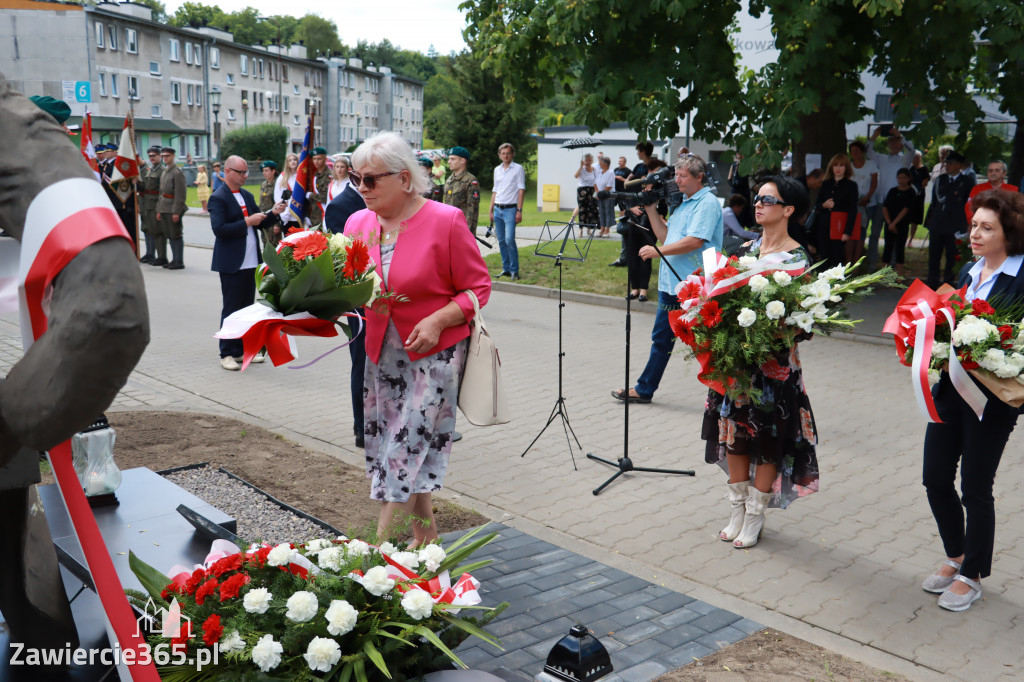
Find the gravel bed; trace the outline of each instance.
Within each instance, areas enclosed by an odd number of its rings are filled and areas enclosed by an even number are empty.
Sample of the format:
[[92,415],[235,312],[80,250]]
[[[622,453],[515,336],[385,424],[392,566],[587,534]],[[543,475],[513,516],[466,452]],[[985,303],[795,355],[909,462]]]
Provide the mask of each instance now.
[[211,467],[207,466],[165,474],[165,478],[236,519],[238,536],[247,541],[263,541],[274,544],[285,542],[303,542],[316,538],[329,537],[329,533],[321,527],[278,506],[251,488]]

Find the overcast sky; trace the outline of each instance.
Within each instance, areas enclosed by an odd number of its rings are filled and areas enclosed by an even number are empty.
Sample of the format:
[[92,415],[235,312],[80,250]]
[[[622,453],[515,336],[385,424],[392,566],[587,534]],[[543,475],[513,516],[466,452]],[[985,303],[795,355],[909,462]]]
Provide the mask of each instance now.
[[[432,43],[439,53],[460,52],[465,46],[461,33],[466,21],[458,6],[461,0],[301,0],[295,4],[278,0],[218,0],[217,5],[227,14],[251,6],[264,15],[286,14],[299,17],[312,12],[336,23],[342,43],[354,47],[360,39],[377,44],[386,37],[393,44],[402,48],[426,53]],[[184,0],[170,0],[165,3],[168,14],[172,15]]]

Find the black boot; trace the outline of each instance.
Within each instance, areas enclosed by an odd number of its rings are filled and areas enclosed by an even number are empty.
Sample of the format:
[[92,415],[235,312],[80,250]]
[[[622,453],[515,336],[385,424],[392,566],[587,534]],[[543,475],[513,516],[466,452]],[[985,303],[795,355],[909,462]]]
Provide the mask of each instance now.
[[172,253],[172,261],[164,267],[170,270],[184,269],[183,258],[183,238],[173,238],[169,240]]
[[167,238],[159,234],[155,239],[155,258],[149,263],[154,266],[163,266],[168,264],[168,261],[166,257],[167,245]]

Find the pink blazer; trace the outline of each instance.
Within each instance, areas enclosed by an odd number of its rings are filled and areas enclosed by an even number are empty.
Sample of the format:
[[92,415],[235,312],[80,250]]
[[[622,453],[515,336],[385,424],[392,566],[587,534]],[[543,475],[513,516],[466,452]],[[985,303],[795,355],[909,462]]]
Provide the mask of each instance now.
[[[369,358],[377,364],[389,319],[404,339],[408,338],[417,323],[454,300],[458,303],[468,323],[474,316],[473,305],[465,290],[473,290],[482,308],[487,303],[491,289],[490,277],[473,235],[469,230],[463,212],[455,207],[429,200],[406,224],[407,228],[398,236],[389,271],[387,291],[406,296],[407,301],[393,303],[381,313],[366,309],[366,350]],[[383,275],[380,268],[379,224],[375,213],[364,208],[350,217],[345,226],[344,235],[368,242],[370,258],[378,265],[378,273]],[[438,344],[424,354],[407,353],[412,361],[438,352],[469,336],[470,328],[467,322],[442,330]]]

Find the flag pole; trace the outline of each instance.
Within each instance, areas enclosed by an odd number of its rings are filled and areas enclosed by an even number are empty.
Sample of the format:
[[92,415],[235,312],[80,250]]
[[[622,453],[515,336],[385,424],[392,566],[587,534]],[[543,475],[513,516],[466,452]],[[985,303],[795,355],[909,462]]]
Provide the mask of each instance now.
[[[133,191],[134,217],[133,229],[134,237],[133,243],[136,253],[137,261],[141,258],[140,252],[139,233],[139,205],[138,182],[140,176],[138,174],[132,179]],[[133,155],[137,159],[139,158],[137,153],[134,123],[133,106],[129,113],[129,121],[130,137]]]

